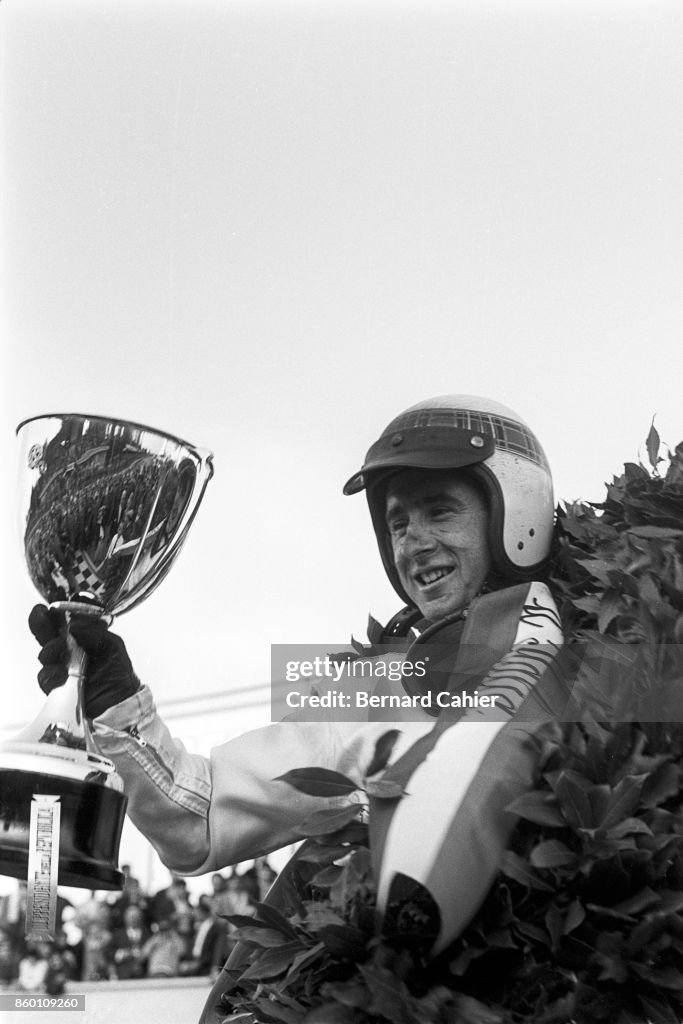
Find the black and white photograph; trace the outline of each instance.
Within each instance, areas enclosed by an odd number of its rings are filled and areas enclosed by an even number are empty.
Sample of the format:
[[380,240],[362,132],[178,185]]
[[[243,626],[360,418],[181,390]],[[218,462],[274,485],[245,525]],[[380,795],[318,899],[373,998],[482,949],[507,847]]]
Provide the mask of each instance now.
[[0,0],[1,303],[0,424],[3,673],[0,682],[0,1018],[110,1024],[677,1024],[683,1012],[683,7],[668,0]]

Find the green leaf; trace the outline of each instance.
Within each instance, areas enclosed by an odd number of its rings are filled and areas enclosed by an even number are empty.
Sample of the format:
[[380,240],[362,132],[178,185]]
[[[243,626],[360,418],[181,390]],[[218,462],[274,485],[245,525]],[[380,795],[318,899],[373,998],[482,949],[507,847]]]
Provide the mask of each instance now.
[[603,558],[594,558],[582,559],[576,558],[576,564],[584,568],[600,583],[607,587],[610,581],[610,573],[614,568],[613,563]]
[[304,1024],[356,1024],[358,1019],[353,1008],[337,1002],[328,1002],[315,1007],[309,1011],[304,1019]]
[[631,535],[647,539],[672,540],[678,540],[683,534],[683,530],[653,525],[643,525],[633,527],[628,530],[629,535]]
[[404,983],[398,979],[394,973],[388,969],[367,967],[361,965],[359,969],[369,989],[370,999],[366,1012],[377,1014],[393,1024],[424,1024],[413,1013],[410,1006],[411,999]]
[[[600,959],[603,965],[599,975],[599,980],[604,981],[613,981],[619,984],[625,983],[628,979],[629,974],[626,966],[623,961],[618,957],[610,956]],[[644,1024],[640,1020],[637,1024]]]
[[660,892],[661,902],[657,912],[669,914],[673,913],[678,914],[683,908],[683,893],[674,891],[670,892]]
[[643,1019],[648,1021],[651,1024],[680,1024],[680,1019],[679,1014],[675,1012],[668,1001],[637,992],[636,997],[642,1006],[644,1011],[644,1015]]
[[349,853],[349,847],[340,843],[336,843],[328,845],[318,840],[327,838],[327,835],[316,838],[316,842],[310,844],[298,855],[298,861],[301,862],[315,864],[322,866],[328,866]]
[[555,787],[555,791],[559,801],[561,810],[567,822],[575,828],[592,828],[594,824],[592,807],[587,794],[586,780],[582,780],[576,773],[570,770],[566,770],[560,774]]
[[344,925],[344,919],[337,911],[333,910],[327,901],[316,900],[307,903],[304,924],[307,929],[316,932],[319,928],[329,924]]
[[319,937],[324,943],[326,948],[334,958],[352,960],[356,962],[362,962],[367,956],[367,951],[365,937],[361,929],[348,925],[325,925],[319,931]]
[[349,804],[341,808],[336,809],[332,808],[316,812],[304,821],[299,830],[301,835],[309,837],[319,836],[334,832],[357,817],[361,810],[361,804]]
[[582,924],[586,916],[585,910],[580,901],[576,899],[571,903],[564,921],[564,934],[569,934]]
[[296,1010],[269,999],[261,998],[254,1001],[255,1005],[260,1011],[259,1021],[266,1021],[270,1022],[275,1021],[284,1024],[300,1024],[304,1019],[305,1009]]
[[616,826],[607,831],[607,839],[620,839],[627,835],[653,835],[652,831],[642,819],[630,817],[621,822]]
[[253,960],[250,965],[240,976],[240,980],[265,980],[282,974],[289,969],[295,956],[303,950],[302,944],[297,941],[284,944],[275,949],[270,949]]
[[620,593],[616,590],[610,589],[605,592],[600,602],[598,617],[598,628],[600,632],[604,633],[615,617],[622,611],[622,601]]
[[648,776],[643,775],[626,775],[612,790],[607,811],[603,819],[597,823],[600,828],[610,829],[632,814],[639,802],[644,783]]
[[564,844],[558,840],[552,839],[540,843],[532,849],[529,859],[532,865],[537,868],[551,868],[569,865],[575,863],[577,859],[575,853]]
[[680,770],[677,765],[669,761],[659,765],[645,780],[641,796],[642,803],[646,807],[653,807],[662,803],[670,797],[677,795],[680,789]]
[[338,882],[343,872],[343,867],[335,865],[331,865],[320,871],[311,879],[311,884],[315,886],[324,887],[332,886]]
[[374,753],[366,772],[366,776],[371,776],[386,768],[388,762],[396,742],[400,734],[400,730],[396,729],[391,729],[381,735],[376,743]]
[[645,887],[637,893],[613,907],[613,911],[631,916],[640,914],[660,903],[660,896],[649,887]]
[[269,948],[280,946],[289,941],[282,933],[261,925],[240,927],[234,937],[254,943],[259,946]]
[[255,917],[245,915],[234,914],[230,915],[218,915],[231,924],[236,928],[248,927],[269,928],[270,926],[264,922],[260,921]]
[[529,792],[515,799],[506,809],[519,817],[537,824],[554,827],[560,827],[565,826],[566,822],[559,810],[555,799],[551,794],[536,792]]
[[335,832],[327,834],[316,841],[326,846],[329,843],[335,844],[364,845],[368,845],[368,826],[364,821],[352,820],[352,822]]
[[500,1012],[471,996],[456,992],[454,999],[456,1011],[452,1019],[460,1024],[502,1024],[503,1018]]
[[296,977],[311,963],[320,958],[325,952],[325,947],[323,942],[317,942],[315,945],[296,954],[292,961],[288,974],[289,979]]
[[369,997],[368,991],[365,985],[354,979],[344,982],[335,982],[327,983],[323,986],[322,993],[325,997],[330,996],[337,1002],[349,1007],[358,1008],[363,1008],[367,1005]]
[[658,988],[662,988],[678,992],[683,994],[683,973],[677,968],[657,968],[650,965],[642,965],[642,976]]
[[659,461],[660,437],[654,425],[654,416],[650,428],[646,441],[646,445],[648,454],[648,458],[651,466],[656,472]]
[[564,932],[564,923],[559,909],[553,904],[546,913],[544,920],[548,933],[551,939],[552,950],[557,950]]
[[310,767],[291,770],[283,775],[276,777],[274,781],[284,781],[298,791],[312,796],[325,797],[332,797],[348,795],[360,788],[355,782],[339,772],[320,767]]
[[546,934],[541,928],[526,921],[520,921],[516,923],[516,931],[522,935],[533,940],[535,942],[544,944],[546,941]]
[[393,799],[402,797],[405,792],[402,786],[398,783],[388,780],[379,779],[381,780],[366,782],[365,791],[369,797],[383,799]]
[[540,879],[526,861],[512,851],[508,850],[503,855],[500,868],[503,873],[526,887],[546,892],[554,892],[553,887],[547,884]]
[[256,911],[256,917],[251,919],[252,924],[258,924],[260,919],[266,925],[289,936],[298,940],[299,936],[294,927],[282,913],[274,907],[266,903],[256,902],[254,904]]

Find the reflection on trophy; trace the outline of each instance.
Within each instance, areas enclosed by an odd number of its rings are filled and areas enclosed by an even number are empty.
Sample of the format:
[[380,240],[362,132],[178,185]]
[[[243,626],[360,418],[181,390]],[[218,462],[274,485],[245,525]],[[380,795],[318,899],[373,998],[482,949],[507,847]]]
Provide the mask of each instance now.
[[[113,617],[143,601],[167,574],[186,537],[213,471],[211,454],[174,437],[134,423],[78,414],[56,414],[29,419],[18,426],[22,498],[21,522],[28,573],[43,599],[68,617],[73,614]],[[119,889],[124,879],[116,864],[126,802],[121,781],[111,761],[98,754],[81,707],[86,657],[68,634],[70,657],[67,683],[53,690],[35,721],[12,740],[0,745],[0,873],[28,880],[29,909],[34,919],[27,922],[27,929],[35,938],[53,931],[57,883],[93,889]]]

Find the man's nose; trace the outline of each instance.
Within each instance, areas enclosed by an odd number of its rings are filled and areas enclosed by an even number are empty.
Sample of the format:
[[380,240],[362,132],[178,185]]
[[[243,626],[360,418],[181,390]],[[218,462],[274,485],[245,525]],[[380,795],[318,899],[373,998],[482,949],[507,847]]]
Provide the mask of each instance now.
[[414,555],[420,552],[432,550],[435,547],[436,541],[424,518],[420,516],[410,517],[404,537],[404,553]]

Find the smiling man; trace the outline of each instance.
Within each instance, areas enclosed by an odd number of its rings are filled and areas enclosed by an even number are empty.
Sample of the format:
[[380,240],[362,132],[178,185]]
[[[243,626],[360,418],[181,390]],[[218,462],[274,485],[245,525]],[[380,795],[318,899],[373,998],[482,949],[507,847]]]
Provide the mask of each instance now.
[[[412,922],[411,908],[419,903],[426,949],[438,954],[461,931],[486,894],[515,819],[505,809],[531,782],[535,755],[528,741],[538,720],[560,711],[563,695],[550,670],[563,641],[558,614],[542,575],[553,530],[552,482],[546,458],[536,437],[512,410],[483,398],[448,396],[419,403],[392,421],[369,450],[362,469],[345,484],[346,495],[365,491],[384,569],[405,606],[371,642],[403,658],[403,674],[387,683],[405,694],[420,693],[423,681],[406,674],[411,652],[446,651],[436,667],[440,692],[476,691],[487,699],[475,707],[453,699],[429,708],[416,699],[413,712],[393,722],[395,741],[385,778],[399,782],[407,794],[400,800],[370,802],[371,843],[377,878],[379,903],[389,929],[401,933],[404,918]],[[277,778],[292,769],[316,765],[344,772],[362,784],[392,714],[368,708],[365,720],[335,720],[334,710],[315,721],[293,717],[217,746],[209,759],[188,753],[159,718],[149,689],[138,682],[121,639],[109,633],[102,620],[71,620],[70,631],[89,656],[84,704],[99,750],[114,761],[128,793],[130,818],[156,847],[164,863],[179,873],[200,874],[267,853],[301,838],[304,821],[330,801],[293,790]],[[63,619],[39,605],[31,613],[30,626],[42,645],[40,684],[47,691],[64,682],[66,647]]]
[[461,471],[449,472],[409,470],[397,474],[387,485],[385,518],[398,579],[409,598],[427,620],[434,623],[466,608],[480,592],[489,573],[491,562],[488,547],[488,511],[485,498],[475,484]]

